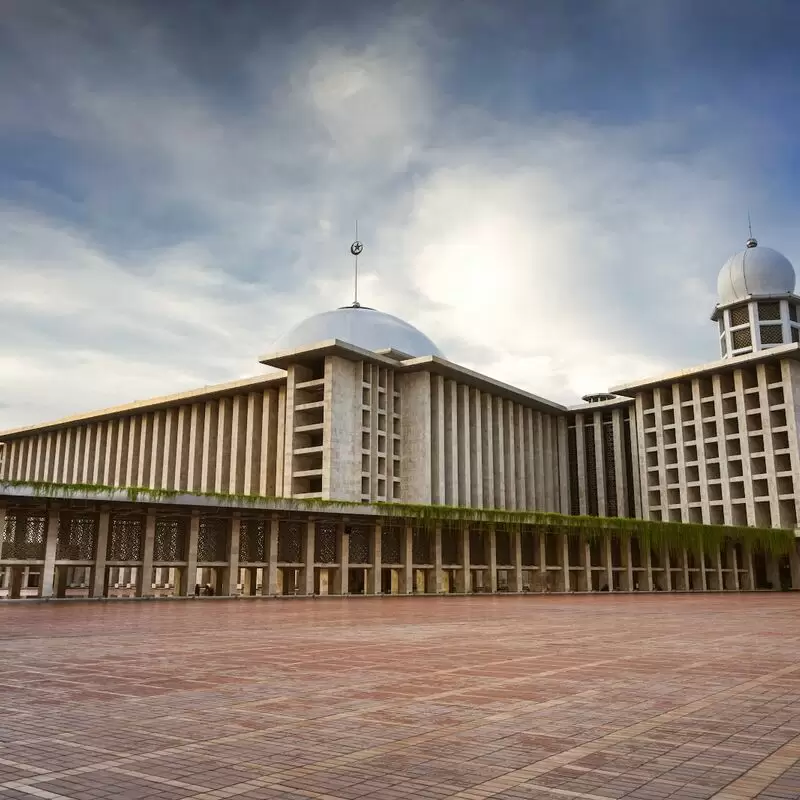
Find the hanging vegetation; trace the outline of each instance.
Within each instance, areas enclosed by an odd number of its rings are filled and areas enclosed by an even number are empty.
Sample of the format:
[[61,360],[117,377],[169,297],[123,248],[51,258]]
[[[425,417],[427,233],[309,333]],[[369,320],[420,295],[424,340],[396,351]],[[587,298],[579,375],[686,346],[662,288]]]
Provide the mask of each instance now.
[[350,501],[273,497],[255,495],[177,491],[139,487],[118,487],[90,484],[69,484],[17,481],[2,481],[0,487],[27,489],[36,497],[90,498],[97,496],[132,501],[168,502],[180,497],[212,499],[225,506],[270,507],[291,511],[322,513],[336,513],[345,509],[355,515],[368,508],[377,510],[379,516],[399,522],[431,528],[441,524],[486,529],[497,526],[518,530],[524,527],[533,527],[548,533],[575,533],[591,541],[609,535],[621,538],[636,537],[643,545],[655,548],[688,549],[693,551],[714,550],[729,542],[739,542],[772,553],[787,553],[794,547],[795,536],[792,530],[633,519],[625,518],[567,515],[551,512],[529,511],[513,511],[450,506],[378,502],[370,505]]

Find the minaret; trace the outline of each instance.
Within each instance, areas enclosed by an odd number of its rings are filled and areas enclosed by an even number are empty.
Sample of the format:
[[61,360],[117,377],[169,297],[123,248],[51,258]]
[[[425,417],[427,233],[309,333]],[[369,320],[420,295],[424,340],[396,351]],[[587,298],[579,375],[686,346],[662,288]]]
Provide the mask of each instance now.
[[743,250],[731,257],[722,268],[718,277],[718,302],[710,318],[718,323],[721,354],[723,358],[731,358],[781,345],[800,341],[800,298],[795,293],[795,271],[790,261],[778,251],[759,245],[750,228],[750,235]]

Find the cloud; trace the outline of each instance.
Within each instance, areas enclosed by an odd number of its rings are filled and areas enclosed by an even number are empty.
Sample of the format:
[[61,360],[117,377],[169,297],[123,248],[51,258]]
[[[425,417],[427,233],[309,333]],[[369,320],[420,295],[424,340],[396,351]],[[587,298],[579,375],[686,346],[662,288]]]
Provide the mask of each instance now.
[[[0,208],[1,362],[6,380],[0,428],[258,373],[257,359],[280,333],[306,315],[350,301],[352,277],[348,247],[355,218],[366,241],[360,297],[419,326],[455,361],[552,399],[571,403],[583,392],[716,358],[716,335],[709,321],[717,269],[740,241],[747,205],[755,201],[767,219],[772,209],[763,153],[754,155],[753,141],[777,141],[770,119],[739,120],[737,105],[718,101],[611,121],[574,108],[535,108],[532,113],[504,112],[457,90],[460,62],[455,34],[433,12],[373,14],[355,35],[340,27],[308,28],[288,46],[277,29],[252,35],[242,52],[225,51],[229,71],[212,84],[201,79],[205,40],[180,53],[162,21],[121,3],[90,19],[81,13],[81,4],[23,4],[1,24],[16,44],[0,61],[10,79],[1,88],[0,143],[25,139],[28,158],[0,171],[6,202]],[[786,217],[786,228],[766,230],[789,256],[799,243]]]

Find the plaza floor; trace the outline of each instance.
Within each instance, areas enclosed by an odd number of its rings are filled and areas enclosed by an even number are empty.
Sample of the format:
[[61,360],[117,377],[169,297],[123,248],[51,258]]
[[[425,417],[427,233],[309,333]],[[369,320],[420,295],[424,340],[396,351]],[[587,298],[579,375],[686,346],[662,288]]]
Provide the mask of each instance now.
[[294,600],[215,600],[84,603],[0,604],[0,798],[143,800],[147,798],[334,800],[419,798],[589,800],[596,798],[797,800],[800,796],[800,595],[636,595]]

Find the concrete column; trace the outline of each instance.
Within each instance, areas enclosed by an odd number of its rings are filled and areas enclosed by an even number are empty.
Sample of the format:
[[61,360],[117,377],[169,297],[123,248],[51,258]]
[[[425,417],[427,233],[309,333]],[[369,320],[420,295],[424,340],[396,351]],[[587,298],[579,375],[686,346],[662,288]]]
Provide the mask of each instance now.
[[380,523],[375,523],[372,533],[372,563],[370,587],[368,587],[369,593],[380,596],[382,587],[382,527]]
[[707,584],[706,565],[706,556],[704,543],[701,540],[700,544],[699,557],[701,569],[700,571],[701,579],[701,588],[704,593],[708,590]]
[[772,585],[772,591],[780,591],[780,578],[778,557],[773,554],[766,554],[766,565],[767,579]]
[[227,573],[225,577],[224,594],[230,596],[237,596],[237,590],[239,567],[240,536],[241,522],[239,515],[235,514],[231,522],[231,527],[229,535],[228,550],[228,564]]
[[189,534],[186,549],[185,559],[186,563],[181,580],[181,594],[185,596],[193,595],[194,587],[196,583],[197,563],[197,555],[199,534],[200,518],[198,512],[192,512],[189,527]]
[[614,591],[613,556],[612,558],[612,538],[610,534],[606,534],[604,537],[603,545],[603,552],[605,571],[605,580],[607,584],[609,593],[610,592]]
[[497,577],[497,571],[496,532],[494,528],[493,528],[488,531],[489,543],[489,566],[490,590],[492,594],[497,593],[497,588],[498,584]]
[[443,591],[442,547],[442,530],[440,525],[436,525],[434,532],[434,573],[435,593],[440,595]]
[[672,585],[671,559],[670,551],[668,546],[664,546],[662,552],[663,576],[663,589],[666,591],[671,592],[673,588]]
[[581,535],[581,550],[583,570],[582,580],[583,584],[583,590],[588,592],[592,591],[592,575],[591,548],[589,540]]
[[403,574],[402,593],[408,595],[413,594],[413,527],[409,525],[404,527],[403,540],[403,551],[402,555],[403,561]]
[[622,541],[621,546],[621,552],[622,564],[625,569],[623,577],[624,590],[630,592],[634,590],[633,566],[632,555],[632,541],[630,536],[626,536]]
[[512,532],[512,556],[514,569],[513,590],[519,593],[523,592],[522,565],[522,530],[518,529]]
[[45,557],[40,584],[40,597],[52,597],[54,593],[55,577],[55,565],[57,550],[57,545],[60,517],[60,512],[56,509],[49,509],[47,520],[46,538]]
[[[654,589],[652,559],[652,551],[649,543],[644,547],[644,551],[642,554],[644,558],[645,574],[645,591],[652,592]],[[642,549],[642,543],[640,539],[640,554]]]
[[[2,547],[2,543],[5,538],[6,520],[6,510],[5,506],[0,506],[0,560],[3,556]],[[7,463],[6,467],[8,470],[11,466]],[[7,458],[10,457],[6,453]]]
[[721,553],[719,546],[716,546],[714,554],[714,561],[717,579],[716,582],[718,591],[722,591],[724,589]]
[[337,547],[339,555],[339,566],[336,577],[334,590],[337,595],[346,596],[349,591],[349,533],[346,528],[344,522],[337,523]]
[[462,572],[461,587],[464,594],[470,594],[472,589],[471,582],[470,542],[470,529],[466,526],[461,529],[461,560]]
[[308,521],[306,528],[306,533],[304,543],[303,593],[307,596],[314,596],[314,550],[316,526],[316,522],[312,521]]
[[571,586],[569,565],[569,549],[568,534],[560,534],[561,544],[561,556],[562,578],[562,591],[567,592],[571,592]]
[[730,591],[739,591],[738,561],[735,547],[732,543],[728,543],[726,547],[727,559],[728,567],[729,571],[726,578],[726,584],[725,588]]
[[539,568],[539,574],[541,590],[547,592],[548,584],[547,580],[548,574],[546,561],[547,557],[546,537],[547,535],[544,530],[540,530],[537,534],[538,544]]
[[273,596],[278,595],[278,551],[279,529],[280,524],[278,518],[273,518],[268,521],[266,528],[267,544],[267,565],[262,578],[262,595]]
[[145,534],[143,546],[142,561],[137,578],[136,595],[142,597],[147,597],[152,596],[152,583],[156,517],[155,511],[151,509],[147,513],[145,523]]
[[746,573],[745,576],[744,586],[743,588],[748,591],[755,591],[755,574],[754,570],[752,549],[749,544],[743,544],[743,558],[744,562],[743,567]]
[[791,578],[791,589],[794,591],[800,590],[800,554],[798,551],[798,547],[800,544],[800,540],[796,539],[795,544],[789,554]]
[[689,571],[689,561],[687,548],[682,548],[681,562],[683,581],[683,591],[689,592],[691,589]]
[[98,529],[96,545],[95,559],[90,596],[95,597],[103,597],[106,593],[106,562],[110,521],[110,511],[101,511],[99,515]]

